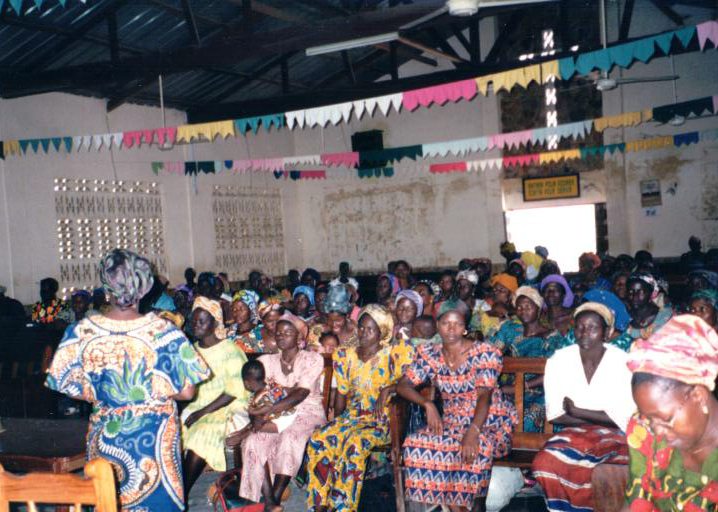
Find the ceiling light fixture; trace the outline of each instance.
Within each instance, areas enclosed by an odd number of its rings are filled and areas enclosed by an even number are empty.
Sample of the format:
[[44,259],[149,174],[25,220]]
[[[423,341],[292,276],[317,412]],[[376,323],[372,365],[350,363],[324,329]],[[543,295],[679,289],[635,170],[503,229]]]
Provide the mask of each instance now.
[[399,36],[398,32],[390,32],[383,34],[334,43],[307,48],[305,52],[307,56],[314,56],[319,55],[368,46],[372,45],[385,43],[398,40]]

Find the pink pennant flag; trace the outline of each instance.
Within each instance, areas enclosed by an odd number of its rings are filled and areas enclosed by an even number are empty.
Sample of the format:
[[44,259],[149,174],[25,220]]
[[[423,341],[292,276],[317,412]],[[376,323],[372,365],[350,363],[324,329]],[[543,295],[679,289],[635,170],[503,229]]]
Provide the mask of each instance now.
[[475,79],[469,79],[460,81],[407,91],[402,94],[402,105],[409,110],[413,110],[419,105],[426,107],[433,103],[441,105],[445,104],[449,100],[455,102],[461,99],[470,99],[477,94],[477,88]]
[[252,164],[252,160],[234,160],[232,169],[230,169],[234,172],[244,172],[251,168]]
[[703,50],[705,46],[706,41],[711,40],[718,49],[718,21],[711,20],[698,24],[696,27],[700,49]]
[[300,175],[302,179],[326,179],[326,170],[303,170]]
[[151,145],[153,141],[155,130],[151,129],[147,129],[149,130],[143,130],[142,133],[142,138],[143,142],[147,145]]
[[519,165],[524,166],[531,164],[538,164],[540,156],[537,152],[536,154],[531,154],[515,156],[507,156],[503,157],[503,166],[506,167]]
[[164,145],[166,139],[168,144],[174,145],[175,140],[177,131],[177,127],[169,127],[165,128],[159,128],[153,131],[157,137],[158,145]]
[[184,162],[175,161],[173,162],[165,162],[164,168],[170,173],[175,174],[180,174],[178,175],[184,174]]
[[467,165],[465,161],[463,162],[457,162],[436,164],[432,164],[429,169],[431,173],[438,173],[461,172],[467,172]]
[[141,141],[142,131],[126,131],[123,135],[123,145],[127,148],[131,148],[136,143],[138,147],[141,146]]
[[527,144],[531,138],[532,134],[532,130],[523,130],[525,131],[520,131],[503,134],[503,139],[504,145],[510,148],[516,147]]
[[357,167],[359,163],[359,152],[347,152],[345,153],[339,153],[321,154],[321,162],[323,165],[332,166]]

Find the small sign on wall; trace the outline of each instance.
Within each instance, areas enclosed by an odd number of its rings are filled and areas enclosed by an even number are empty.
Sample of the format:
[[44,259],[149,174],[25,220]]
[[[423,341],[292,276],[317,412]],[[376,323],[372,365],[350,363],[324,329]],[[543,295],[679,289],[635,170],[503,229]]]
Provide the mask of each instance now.
[[656,179],[644,180],[640,182],[641,200],[641,207],[648,207],[661,206],[662,204],[660,184],[660,180]]
[[578,174],[569,174],[565,175],[546,177],[531,177],[523,178],[523,196],[525,202],[555,199],[573,198],[580,197],[580,182]]

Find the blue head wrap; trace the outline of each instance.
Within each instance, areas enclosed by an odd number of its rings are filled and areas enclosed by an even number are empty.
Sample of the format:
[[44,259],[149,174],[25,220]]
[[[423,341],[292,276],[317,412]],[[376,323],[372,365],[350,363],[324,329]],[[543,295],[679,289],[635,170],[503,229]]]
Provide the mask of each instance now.
[[315,303],[314,293],[314,289],[308,286],[304,285],[300,285],[295,288],[293,292],[292,298],[294,299],[299,294],[304,294],[309,300],[311,306],[314,307]]
[[621,331],[625,331],[631,321],[631,317],[627,310],[625,305],[617,295],[607,291],[594,289],[585,293],[583,297],[584,301],[589,302],[596,302],[602,304],[611,310],[614,315],[614,324],[615,328]]

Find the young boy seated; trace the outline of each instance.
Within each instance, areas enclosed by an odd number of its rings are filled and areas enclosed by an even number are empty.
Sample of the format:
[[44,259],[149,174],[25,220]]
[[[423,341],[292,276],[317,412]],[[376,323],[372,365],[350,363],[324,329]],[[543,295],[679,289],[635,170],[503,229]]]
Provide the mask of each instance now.
[[414,321],[411,336],[411,343],[415,346],[427,343],[437,334],[437,328],[435,319],[429,315],[424,315],[419,317]]
[[[266,380],[264,366],[257,360],[250,360],[243,365],[241,373],[245,389],[252,393],[249,405],[250,409],[273,405],[287,397],[289,390],[276,384],[273,380]],[[279,433],[289,427],[296,417],[296,408],[291,408],[278,414],[268,415],[264,424],[257,430],[253,429],[252,419],[245,410],[233,416],[228,423],[227,428],[228,435],[225,439],[225,443],[229,448],[238,444],[254,430],[269,433]]]

